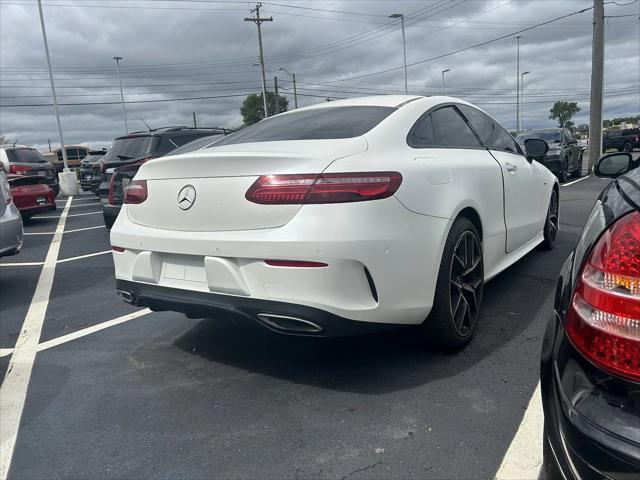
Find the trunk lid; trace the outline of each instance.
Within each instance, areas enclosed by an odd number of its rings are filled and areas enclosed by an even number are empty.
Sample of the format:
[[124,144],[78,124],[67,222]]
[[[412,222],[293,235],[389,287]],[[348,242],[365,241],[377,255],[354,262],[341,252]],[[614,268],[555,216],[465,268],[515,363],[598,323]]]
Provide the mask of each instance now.
[[[248,201],[245,197],[246,192],[259,176],[273,174],[311,174],[323,172],[334,160],[363,152],[368,148],[363,136],[348,139],[330,140],[312,140],[277,142],[266,142],[223,146],[177,156],[164,157],[144,164],[135,178],[147,180],[148,198],[143,204],[127,205],[128,216],[133,222],[147,226],[172,230],[195,231],[219,231],[273,228],[284,225],[290,221],[300,209],[300,205],[261,205]],[[196,194],[189,208],[184,209],[179,206],[179,196],[188,190]]]

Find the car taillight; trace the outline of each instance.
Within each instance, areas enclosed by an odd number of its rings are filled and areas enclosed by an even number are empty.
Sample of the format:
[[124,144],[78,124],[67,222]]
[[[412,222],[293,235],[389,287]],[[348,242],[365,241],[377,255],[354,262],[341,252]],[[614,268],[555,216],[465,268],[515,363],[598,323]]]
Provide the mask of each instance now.
[[108,203],[112,205],[114,204],[114,200],[115,182],[116,176],[115,171],[110,180],[109,186],[108,197]]
[[259,177],[249,189],[245,196],[247,200],[260,204],[314,204],[337,203],[366,201],[387,198],[396,192],[402,181],[402,175],[398,172],[355,172],[348,173],[305,174],[299,175],[266,175]]
[[144,202],[147,198],[147,184],[146,180],[134,180],[125,187],[124,192],[123,203],[128,204],[140,204]]
[[10,173],[17,174],[23,174],[24,172],[33,170],[32,167],[28,166],[14,165],[10,165]]
[[100,173],[105,173],[107,168],[105,163],[103,161],[100,165]]
[[49,189],[46,195],[47,202],[51,204],[53,204],[55,201],[55,192],[51,189]]
[[282,267],[303,268],[323,268],[328,266],[328,264],[322,262],[306,261],[284,260],[279,260],[269,259],[263,261],[270,266]]
[[572,299],[567,318],[566,330],[569,338],[576,348],[591,362],[605,370],[634,381],[640,381],[640,213],[634,212],[624,216],[610,227],[599,239],[583,266]]

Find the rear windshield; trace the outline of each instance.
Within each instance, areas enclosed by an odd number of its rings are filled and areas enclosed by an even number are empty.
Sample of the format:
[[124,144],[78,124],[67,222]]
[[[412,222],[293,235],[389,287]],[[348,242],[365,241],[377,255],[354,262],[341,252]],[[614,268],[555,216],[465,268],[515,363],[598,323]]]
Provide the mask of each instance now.
[[90,154],[86,156],[85,156],[83,160],[81,161],[88,163],[93,163],[97,161],[98,160],[102,159],[104,155],[102,154]]
[[9,179],[9,183],[11,187],[19,187],[33,185],[46,184],[46,180],[42,177],[38,176],[22,176],[19,178],[13,178]]
[[214,135],[197,139],[185,144],[175,149],[170,152],[171,155],[177,155],[186,153],[201,149],[209,146],[214,143],[219,139],[223,137],[223,135]]
[[536,131],[522,134],[517,137],[518,142],[521,143],[528,139],[540,139],[544,140],[548,143],[562,143],[562,132],[557,130],[549,130],[547,131]]
[[138,159],[144,158],[153,152],[157,144],[157,138],[150,136],[140,136],[136,137],[127,137],[116,139],[111,147],[103,157],[105,162]]
[[18,149],[7,149],[6,152],[9,162],[20,163],[47,163],[47,160],[37,150],[30,148],[20,148]]
[[216,143],[214,147],[233,144],[275,141],[327,139],[340,139],[361,136],[376,126],[396,109],[392,107],[368,106],[347,106],[343,107],[320,108],[288,113],[272,117],[232,134]]

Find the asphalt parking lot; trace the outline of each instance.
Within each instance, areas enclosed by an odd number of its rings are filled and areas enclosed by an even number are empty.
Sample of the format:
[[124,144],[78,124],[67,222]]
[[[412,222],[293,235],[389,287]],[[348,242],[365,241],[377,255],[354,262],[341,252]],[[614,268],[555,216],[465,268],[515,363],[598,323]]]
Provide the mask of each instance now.
[[541,337],[550,313],[558,271],[577,239],[591,205],[607,181],[591,176],[561,187],[561,231],[555,251],[536,250],[488,284],[478,332],[472,343],[461,353],[448,354],[423,346],[406,330],[353,338],[309,339],[276,335],[258,326],[237,323],[228,318],[191,320],[177,313],[149,313],[131,308],[116,297],[108,233],[104,227],[98,199],[85,193],[70,200],[50,292],[45,300],[34,295],[67,199],[58,198],[58,211],[34,218],[25,224],[25,246],[19,256],[0,259],[0,375],[8,382],[13,352],[24,348],[19,342],[28,313],[39,301],[46,308],[25,398],[19,407],[22,414],[8,477],[12,479],[107,478],[494,478],[504,462],[519,462],[520,450],[511,444],[522,430],[523,417],[537,385]]

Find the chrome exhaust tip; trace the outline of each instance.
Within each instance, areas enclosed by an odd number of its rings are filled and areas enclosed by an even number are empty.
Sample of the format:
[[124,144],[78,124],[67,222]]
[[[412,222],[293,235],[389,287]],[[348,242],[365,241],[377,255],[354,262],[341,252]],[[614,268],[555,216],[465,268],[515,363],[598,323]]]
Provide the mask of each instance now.
[[136,299],[135,300],[135,295],[129,292],[121,290],[117,290],[116,292],[119,297],[125,302],[130,304],[134,304]]
[[320,325],[305,319],[285,315],[269,313],[257,313],[257,319],[262,323],[268,327],[279,332],[295,334],[305,334],[309,335],[322,333],[323,329]]

